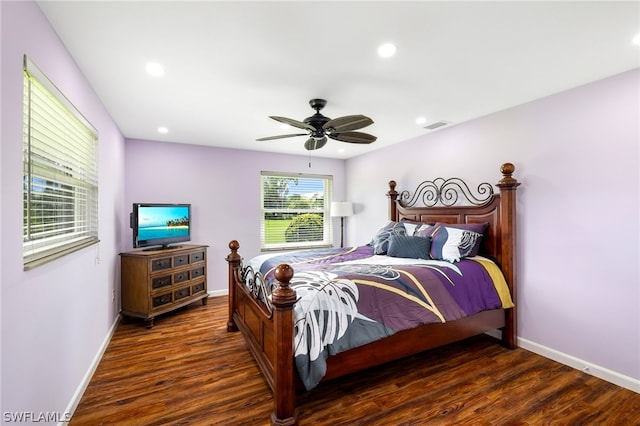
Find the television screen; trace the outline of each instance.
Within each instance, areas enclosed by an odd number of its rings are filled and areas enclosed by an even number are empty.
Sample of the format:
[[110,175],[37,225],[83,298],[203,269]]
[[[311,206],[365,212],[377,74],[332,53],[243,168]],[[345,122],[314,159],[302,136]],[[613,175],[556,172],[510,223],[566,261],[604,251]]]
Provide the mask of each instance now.
[[168,248],[169,244],[190,241],[190,236],[191,208],[190,204],[183,204],[135,203],[133,206],[132,221],[133,235],[133,242],[134,248],[157,246],[162,246],[162,248]]

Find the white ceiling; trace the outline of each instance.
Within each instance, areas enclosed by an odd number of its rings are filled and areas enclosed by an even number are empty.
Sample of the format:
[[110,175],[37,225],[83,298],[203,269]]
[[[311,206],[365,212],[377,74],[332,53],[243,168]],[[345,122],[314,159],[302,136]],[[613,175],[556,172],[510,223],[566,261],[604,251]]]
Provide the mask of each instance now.
[[[371,117],[375,124],[360,130],[378,136],[377,142],[365,146],[332,141],[311,155],[335,158],[347,158],[429,133],[423,126],[443,120],[456,124],[640,66],[640,48],[630,41],[640,30],[640,2],[510,2],[292,1],[280,2],[162,1],[41,1],[37,2],[127,139],[132,138],[307,155],[302,137],[257,142],[255,138],[299,132],[295,129],[283,130],[270,114],[302,120],[314,113],[307,102],[313,98],[325,98],[328,102],[322,113],[330,118],[359,113]],[[380,59],[376,49],[382,42],[393,42],[398,48],[394,58]],[[163,77],[150,77],[144,70],[148,61],[162,62],[166,71]],[[418,125],[415,121],[418,116],[426,117],[426,124]],[[158,134],[157,127],[167,126],[168,134]]]

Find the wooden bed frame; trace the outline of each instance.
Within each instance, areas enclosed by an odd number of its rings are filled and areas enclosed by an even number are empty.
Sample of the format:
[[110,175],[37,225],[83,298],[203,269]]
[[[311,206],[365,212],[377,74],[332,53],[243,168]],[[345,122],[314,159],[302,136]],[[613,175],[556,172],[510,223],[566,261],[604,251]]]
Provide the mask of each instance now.
[[[282,264],[276,268],[275,276],[279,282],[272,292],[272,308],[268,307],[253,296],[243,281],[243,269],[242,258],[238,252],[239,243],[234,240],[229,243],[230,253],[227,257],[229,272],[229,309],[228,332],[241,330],[246,342],[274,395],[274,410],[270,418],[273,425],[297,425],[295,405],[296,391],[301,385],[294,364],[293,341],[293,307],[297,300],[296,292],[288,285],[295,271],[288,265]],[[479,200],[471,195],[467,185],[458,178],[444,179],[440,178],[420,184],[414,193],[395,191],[396,181],[389,181],[389,219],[394,221],[407,220],[428,223],[490,223],[482,243],[480,254],[494,259],[501,267],[511,292],[512,299],[516,304],[516,189],[520,184],[512,177],[515,167],[510,162],[501,166],[502,179],[496,185],[500,191],[494,195],[492,185],[485,183],[478,186],[477,193],[487,196]],[[442,323],[427,324],[414,329],[401,331],[387,338],[329,357],[324,381],[375,366],[496,329],[502,329],[502,344],[509,348],[516,348],[516,308],[484,311],[458,320]],[[465,205],[457,205],[459,193],[463,195]]]

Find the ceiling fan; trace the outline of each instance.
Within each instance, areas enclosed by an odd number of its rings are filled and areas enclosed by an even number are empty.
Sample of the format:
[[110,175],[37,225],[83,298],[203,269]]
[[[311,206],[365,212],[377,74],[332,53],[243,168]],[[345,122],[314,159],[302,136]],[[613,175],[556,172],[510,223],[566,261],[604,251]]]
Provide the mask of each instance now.
[[375,141],[377,137],[366,133],[353,131],[373,124],[373,120],[363,115],[354,115],[344,116],[333,119],[327,117],[318,112],[326,106],[327,101],[323,99],[310,99],[309,104],[317,113],[300,121],[285,117],[275,116],[270,116],[272,119],[306,131],[308,133],[300,133],[266,137],[257,139],[257,141],[263,141],[300,136],[309,136],[309,139],[305,142],[304,147],[309,151],[321,148],[327,143],[328,138],[343,142],[361,144],[369,144]]

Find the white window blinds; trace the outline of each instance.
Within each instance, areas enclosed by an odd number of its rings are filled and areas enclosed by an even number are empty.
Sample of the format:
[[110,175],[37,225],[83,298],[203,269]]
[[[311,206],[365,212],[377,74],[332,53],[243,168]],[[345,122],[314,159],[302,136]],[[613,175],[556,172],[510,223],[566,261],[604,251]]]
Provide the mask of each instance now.
[[273,172],[261,172],[261,246],[262,250],[327,246],[331,245],[331,223],[329,211],[332,194],[332,176],[303,174],[292,174]]
[[27,270],[81,248],[98,242],[98,211],[97,132],[25,55],[24,61],[23,166],[23,268]]

